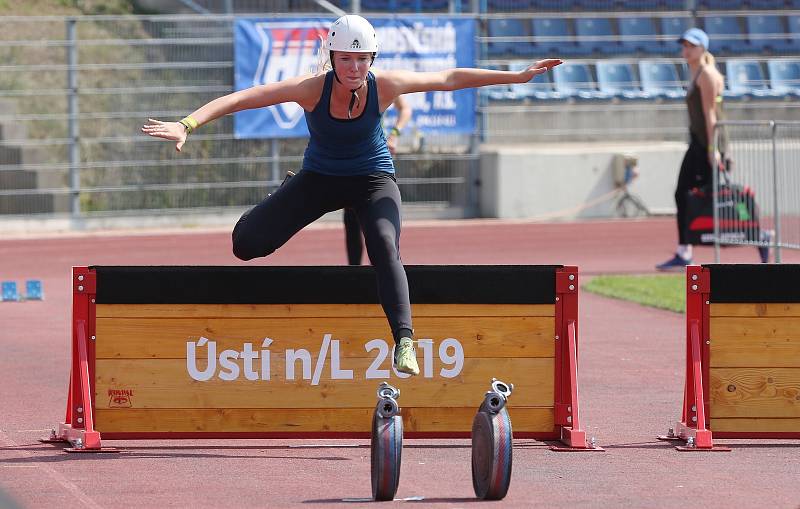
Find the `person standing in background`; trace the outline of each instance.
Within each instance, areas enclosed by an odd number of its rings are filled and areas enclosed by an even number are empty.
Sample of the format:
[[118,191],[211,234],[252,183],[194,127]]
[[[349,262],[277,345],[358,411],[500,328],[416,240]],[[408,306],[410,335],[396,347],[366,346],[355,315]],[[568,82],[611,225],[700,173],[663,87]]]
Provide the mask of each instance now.
[[703,186],[712,182],[712,168],[719,168],[720,156],[713,143],[716,125],[722,110],[722,95],[724,88],[724,76],[716,69],[714,56],[708,51],[709,41],[708,35],[700,28],[691,28],[685,32],[679,40],[682,47],[682,55],[689,67],[691,79],[686,97],[689,119],[690,143],[682,162],[674,196],[677,210],[678,247],[672,258],[656,266],[661,271],[683,270],[685,266],[692,263],[693,253],[692,245],[687,242],[688,219],[687,214],[687,196],[691,189]]

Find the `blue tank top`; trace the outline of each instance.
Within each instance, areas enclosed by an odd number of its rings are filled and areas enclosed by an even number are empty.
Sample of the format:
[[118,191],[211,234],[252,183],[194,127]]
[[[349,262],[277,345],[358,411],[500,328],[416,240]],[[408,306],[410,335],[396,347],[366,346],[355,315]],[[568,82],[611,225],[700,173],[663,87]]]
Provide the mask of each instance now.
[[302,169],[328,175],[343,176],[365,175],[379,172],[394,173],[393,161],[387,145],[381,122],[382,115],[379,109],[377,86],[374,74],[370,71],[367,76],[367,104],[360,116],[352,119],[336,119],[330,113],[330,104],[334,73],[330,71],[326,74],[322,95],[313,111],[304,113],[310,134],[309,142],[304,155]]

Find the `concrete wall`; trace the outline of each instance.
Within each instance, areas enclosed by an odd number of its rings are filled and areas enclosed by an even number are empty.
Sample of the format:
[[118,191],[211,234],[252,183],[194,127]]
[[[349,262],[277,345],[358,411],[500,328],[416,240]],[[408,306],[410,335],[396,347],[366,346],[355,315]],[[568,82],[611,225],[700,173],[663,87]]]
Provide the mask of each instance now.
[[673,213],[675,205],[673,195],[681,162],[687,146],[681,142],[615,143],[561,143],[554,145],[499,146],[485,145],[482,151],[480,177],[480,211],[482,217],[503,218],[565,219],[617,217],[613,164],[615,154],[630,153],[639,158],[639,176],[629,187],[631,193],[639,197],[652,213]]

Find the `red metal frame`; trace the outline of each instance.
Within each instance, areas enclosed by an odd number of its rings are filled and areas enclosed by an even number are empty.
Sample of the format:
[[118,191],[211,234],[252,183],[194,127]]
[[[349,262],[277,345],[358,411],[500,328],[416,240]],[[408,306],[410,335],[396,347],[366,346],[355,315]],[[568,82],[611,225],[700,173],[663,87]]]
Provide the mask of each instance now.
[[94,379],[94,362],[95,312],[96,280],[95,273],[87,267],[74,267],[72,276],[73,296],[72,321],[72,356],[65,422],[59,424],[59,428],[44,442],[69,442],[74,447],[66,449],[71,452],[98,452],[102,450],[99,432],[94,429],[94,393],[92,386]]
[[710,356],[709,323],[710,287],[710,269],[692,265],[686,268],[686,377],[681,421],[677,423],[671,435],[659,438],[686,441],[688,445],[675,447],[681,451],[729,451],[728,447],[714,446],[712,432],[708,429],[710,408],[709,403],[709,385],[703,382],[709,380],[709,360]]
[[552,451],[601,451],[604,449],[592,445],[587,442],[585,431],[581,428],[577,373],[578,341],[578,301],[579,283],[578,266],[566,266],[556,271],[555,332],[556,336],[555,361],[555,422],[558,439],[567,447],[551,446]]
[[[95,381],[95,320],[96,274],[88,267],[73,267],[72,360],[65,419],[45,442],[69,442],[74,447],[66,449],[71,452],[100,452],[114,449],[102,447],[100,433],[94,429],[94,417],[95,395],[92,387]],[[566,447],[550,447],[560,451],[602,451],[603,449],[587,443],[585,431],[581,427],[578,394],[577,368],[578,306],[578,268],[573,265],[556,270],[555,335],[555,375],[554,386],[555,424],[553,432],[518,432],[515,437],[543,440],[560,440]],[[103,438],[112,440],[145,439],[240,439],[335,438],[342,439],[369,438],[369,432],[178,432],[103,432]],[[407,438],[470,438],[471,432],[406,432]]]

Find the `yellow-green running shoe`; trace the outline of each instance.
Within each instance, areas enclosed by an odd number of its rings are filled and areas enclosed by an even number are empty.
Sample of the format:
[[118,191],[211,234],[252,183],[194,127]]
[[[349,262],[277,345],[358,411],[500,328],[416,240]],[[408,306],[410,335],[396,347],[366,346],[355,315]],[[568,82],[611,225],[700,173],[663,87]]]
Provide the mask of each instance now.
[[412,375],[419,375],[419,370],[415,349],[411,338],[401,338],[399,344],[396,346],[394,359],[396,369],[400,372]]

